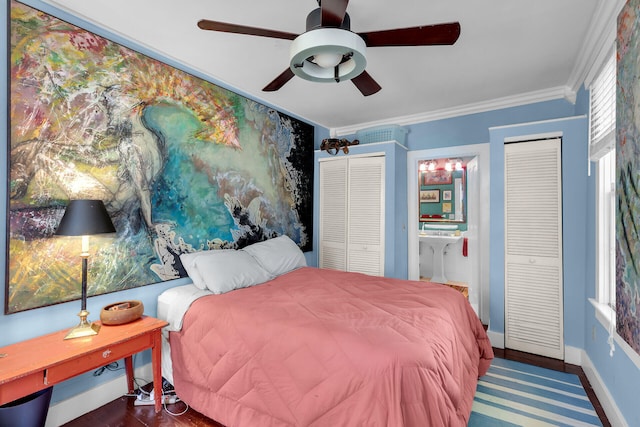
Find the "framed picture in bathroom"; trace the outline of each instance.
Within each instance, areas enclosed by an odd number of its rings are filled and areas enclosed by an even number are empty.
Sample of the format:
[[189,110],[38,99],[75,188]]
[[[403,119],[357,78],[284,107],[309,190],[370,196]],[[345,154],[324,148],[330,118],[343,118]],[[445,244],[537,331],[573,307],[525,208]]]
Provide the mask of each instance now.
[[420,202],[425,203],[439,203],[440,201],[440,190],[423,190],[421,191],[420,192]]
[[452,191],[450,190],[443,190],[442,193],[442,200],[445,201],[451,201],[452,199]]
[[452,175],[451,171],[443,170],[435,170],[433,171],[426,171],[422,172],[422,186],[429,186],[436,185],[451,184],[452,182]]

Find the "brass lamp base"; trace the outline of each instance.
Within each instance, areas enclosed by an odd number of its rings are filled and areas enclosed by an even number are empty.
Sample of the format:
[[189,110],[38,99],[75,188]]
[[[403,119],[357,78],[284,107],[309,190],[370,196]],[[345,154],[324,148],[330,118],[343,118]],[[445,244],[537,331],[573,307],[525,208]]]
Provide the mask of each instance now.
[[64,339],[70,339],[83,337],[97,335],[99,331],[101,325],[96,323],[89,322],[87,319],[89,312],[83,309],[78,315],[80,318],[80,322],[77,326],[70,330]]

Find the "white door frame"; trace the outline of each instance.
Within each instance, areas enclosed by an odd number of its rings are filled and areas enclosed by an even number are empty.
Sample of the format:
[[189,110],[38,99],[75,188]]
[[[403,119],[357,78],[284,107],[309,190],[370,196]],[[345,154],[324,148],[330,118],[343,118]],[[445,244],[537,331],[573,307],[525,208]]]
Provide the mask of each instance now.
[[419,280],[419,251],[418,198],[418,161],[428,159],[454,157],[478,157],[477,177],[472,173],[467,176],[467,189],[476,189],[477,194],[468,194],[467,201],[467,213],[474,212],[478,214],[468,214],[468,232],[470,248],[470,255],[477,254],[477,259],[471,259],[473,276],[470,280],[470,301],[483,323],[488,324],[490,318],[489,313],[489,304],[490,284],[489,280],[490,220],[490,205],[489,201],[490,187],[490,143],[478,144],[409,151],[407,156],[408,248],[408,280]]

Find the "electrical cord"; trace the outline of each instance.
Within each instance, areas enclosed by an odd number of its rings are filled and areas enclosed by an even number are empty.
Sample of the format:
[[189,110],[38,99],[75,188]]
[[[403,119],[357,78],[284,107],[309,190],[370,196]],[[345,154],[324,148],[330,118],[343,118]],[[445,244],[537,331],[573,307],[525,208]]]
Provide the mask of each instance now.
[[[166,399],[164,399],[164,396],[172,395],[175,396],[175,391],[169,394],[166,394],[163,389],[163,399],[162,399],[164,411],[173,416],[179,416],[183,415],[188,411],[190,407],[189,406],[186,402],[179,400],[173,404],[177,404],[178,402],[182,402],[185,406],[184,410],[180,412],[175,412],[170,411],[167,407]],[[164,380],[163,383],[164,385]]]
[[98,377],[96,376],[100,376],[105,370],[113,371],[116,371],[124,369],[119,367],[119,363],[117,361],[101,367],[97,369],[93,372],[93,376]]
[[[172,384],[170,383],[163,377],[162,380],[162,396],[161,400],[164,411],[173,416],[180,416],[186,413],[191,407],[185,402],[181,401],[177,395]],[[128,394],[124,396],[134,397],[138,400],[146,401],[142,405],[152,405],[154,397],[154,388],[149,392],[143,389],[139,384],[138,379],[146,385],[150,384],[150,381],[142,379],[134,378],[134,383],[136,384],[137,390],[136,394]],[[167,405],[179,404],[177,403],[181,402],[186,406],[181,412],[172,412]]]
[[[187,403],[180,400],[176,394],[172,384],[168,382],[165,378],[162,378],[162,396],[163,394],[162,402],[164,411],[173,416],[180,416],[186,413],[190,407]],[[134,397],[137,399],[141,395],[146,397],[146,399],[150,399],[151,393],[144,390],[142,386],[151,382],[149,380],[134,377],[133,380],[137,390],[135,393],[128,393],[123,396],[130,397]],[[101,375],[106,371],[115,371],[122,370],[125,368],[120,366],[118,361],[108,364],[97,369],[92,374],[96,377]],[[186,408],[180,412],[173,412],[166,406],[173,403],[166,403],[170,400],[165,398],[165,396],[170,397],[175,397],[177,400],[172,404],[176,404],[182,401]],[[134,354],[132,364],[135,365],[135,356]]]

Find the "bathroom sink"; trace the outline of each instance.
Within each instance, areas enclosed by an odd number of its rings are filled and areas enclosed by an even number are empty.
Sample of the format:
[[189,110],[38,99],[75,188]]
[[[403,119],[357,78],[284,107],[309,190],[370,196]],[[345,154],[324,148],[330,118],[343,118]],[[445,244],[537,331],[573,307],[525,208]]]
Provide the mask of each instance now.
[[449,244],[456,243],[462,239],[461,235],[456,236],[454,235],[441,235],[429,234],[425,235],[421,234],[419,237],[420,241],[423,242],[431,247],[434,253],[433,264],[433,276],[431,279],[432,282],[441,283],[447,283],[447,279],[444,273],[444,254],[445,250]]
[[423,241],[432,244],[444,244],[455,243],[462,239],[461,235],[456,236],[454,235],[443,235],[425,234],[421,234],[419,237],[421,241]]

